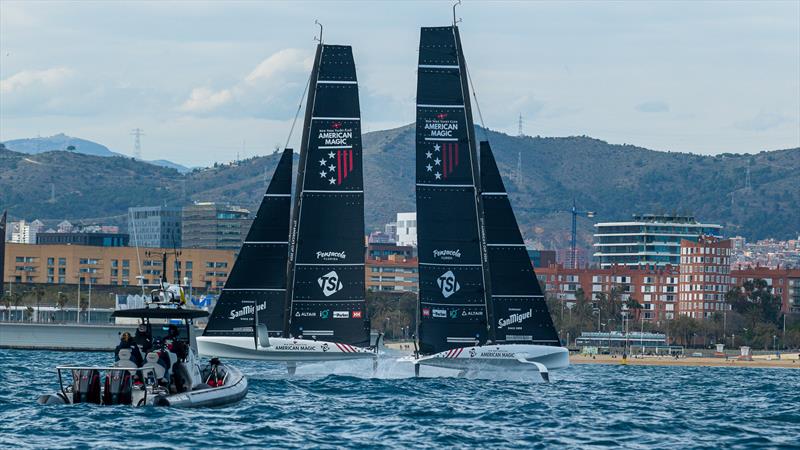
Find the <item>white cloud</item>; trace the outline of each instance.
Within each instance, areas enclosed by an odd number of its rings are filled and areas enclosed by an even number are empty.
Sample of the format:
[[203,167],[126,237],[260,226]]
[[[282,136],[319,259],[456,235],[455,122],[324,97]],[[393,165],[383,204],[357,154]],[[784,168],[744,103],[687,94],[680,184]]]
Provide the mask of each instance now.
[[42,70],[25,70],[17,73],[3,80],[0,80],[0,93],[7,94],[18,93],[27,89],[32,89],[51,88],[57,86],[73,76],[75,72],[71,69],[66,67],[58,67]]
[[220,91],[215,92],[210,89],[209,88],[194,88],[191,93],[189,98],[181,105],[180,110],[187,112],[209,112],[229,102],[233,97],[230,90],[225,89]]
[[178,109],[183,112],[194,114],[216,114],[232,116],[285,117],[289,106],[294,105],[303,88],[293,89],[304,85],[313,62],[309,52],[290,48],[278,51],[262,61],[240,81],[233,86],[216,90],[206,87],[199,87],[192,90],[188,99],[184,101]]

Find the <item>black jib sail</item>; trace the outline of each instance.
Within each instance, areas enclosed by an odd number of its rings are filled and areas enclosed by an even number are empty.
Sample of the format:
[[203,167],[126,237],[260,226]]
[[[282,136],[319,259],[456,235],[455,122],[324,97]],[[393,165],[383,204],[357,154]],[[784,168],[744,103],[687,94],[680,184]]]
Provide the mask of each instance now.
[[495,342],[499,344],[522,344],[559,345],[559,340],[525,245],[489,143],[482,140],[480,147],[481,198],[485,220],[486,240],[492,290],[491,294],[494,316]]
[[356,73],[351,46],[318,45],[308,95],[297,181],[297,192],[291,226],[288,278],[286,335],[363,346],[369,345],[369,324],[365,305],[364,238],[364,208],[360,111]]
[[419,349],[422,354],[431,354],[454,348],[485,343],[489,337],[489,327],[491,311],[487,310],[488,276],[486,272],[485,250],[482,246],[481,206],[475,183],[478,177],[477,156],[473,133],[474,129],[463,55],[457,27],[421,28],[418,72],[416,134],[416,187],[419,263]]
[[204,336],[253,336],[254,308],[258,308],[258,324],[266,324],[270,335],[279,336],[283,335],[285,297],[286,291],[286,267],[288,256],[288,239],[291,196],[292,149],[285,149],[280,159],[246,238],[204,332]]

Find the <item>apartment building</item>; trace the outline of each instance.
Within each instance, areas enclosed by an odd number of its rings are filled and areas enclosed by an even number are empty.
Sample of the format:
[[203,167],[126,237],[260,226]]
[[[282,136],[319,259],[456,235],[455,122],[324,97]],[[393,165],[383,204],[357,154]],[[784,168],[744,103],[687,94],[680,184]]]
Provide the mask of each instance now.
[[365,271],[365,282],[367,291],[380,292],[401,293],[410,292],[414,293],[418,292],[418,260],[415,247],[376,243],[370,243],[367,248]]
[[[195,288],[215,291],[222,288],[234,263],[234,250],[182,249],[177,260],[172,249],[151,249],[127,247],[112,247],[69,245],[31,245],[8,243],[6,247],[4,279],[8,282],[25,283],[120,285],[154,284],[165,274],[169,282],[179,281]],[[166,268],[163,265],[162,254],[168,252]]]
[[730,290],[731,282],[731,266],[732,244],[730,240],[721,240],[712,236],[701,236],[695,241],[681,240],[680,255],[679,306],[680,314],[697,319],[711,318],[714,314],[731,308],[725,303],[725,295]]
[[569,305],[575,301],[578,288],[582,288],[586,298],[594,300],[601,293],[610,294],[612,289],[616,289],[620,294],[620,298],[623,302],[633,298],[642,305],[641,317],[647,321],[657,321],[673,319],[677,313],[677,303],[679,267],[670,265],[664,266],[631,267],[620,265],[607,268],[567,268],[559,264],[552,264],[547,267],[537,268],[536,273],[547,294],[555,297]]
[[608,268],[614,265],[639,266],[654,265],[662,267],[668,265],[678,266],[680,262],[680,245],[682,239],[695,240],[701,235],[721,237],[721,225],[701,223],[690,216],[644,214],[634,216],[632,221],[599,223],[595,224],[594,245],[595,250],[594,257],[599,261],[601,268]]

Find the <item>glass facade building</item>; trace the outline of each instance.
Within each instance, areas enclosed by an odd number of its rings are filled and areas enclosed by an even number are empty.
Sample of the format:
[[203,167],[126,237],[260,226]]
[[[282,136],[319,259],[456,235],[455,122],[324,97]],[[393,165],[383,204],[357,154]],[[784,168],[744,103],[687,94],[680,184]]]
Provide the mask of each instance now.
[[594,242],[593,246],[595,251],[593,255],[603,269],[614,265],[637,266],[651,265],[655,266],[680,265],[680,248],[682,239],[695,241],[702,235],[721,238],[721,225],[700,223],[690,216],[666,215],[634,215],[633,220],[628,222],[611,222],[595,224]]

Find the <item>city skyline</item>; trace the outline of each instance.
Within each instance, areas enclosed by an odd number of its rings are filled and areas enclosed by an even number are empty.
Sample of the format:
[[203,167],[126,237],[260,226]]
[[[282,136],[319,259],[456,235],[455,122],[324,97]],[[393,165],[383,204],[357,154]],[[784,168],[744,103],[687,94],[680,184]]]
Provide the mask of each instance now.
[[[285,143],[313,57],[316,17],[325,24],[324,41],[353,45],[358,70],[365,132],[405,125],[414,121],[416,46],[420,26],[447,25],[451,19],[450,2],[383,3],[379,5],[341,2],[333,9],[329,3],[114,3],[29,3],[5,1],[0,6],[0,141],[64,133],[104,144],[114,151],[133,156],[132,128],[143,128],[142,158],[163,158],[187,165],[205,165],[266,153]],[[800,4],[792,2],[751,3],[667,3],[627,5],[505,2],[501,4],[466,3],[458,9],[468,62],[487,127],[516,135],[519,113],[526,134],[549,136],[587,135],[619,144],[630,143],[653,149],[699,153],[751,152],[800,146],[800,39]],[[298,131],[289,144],[299,149]]]

